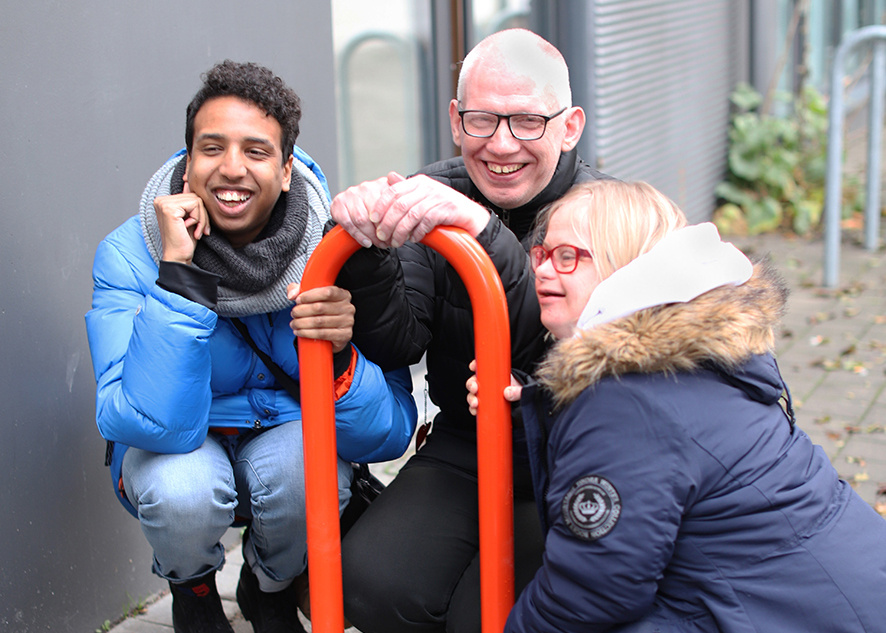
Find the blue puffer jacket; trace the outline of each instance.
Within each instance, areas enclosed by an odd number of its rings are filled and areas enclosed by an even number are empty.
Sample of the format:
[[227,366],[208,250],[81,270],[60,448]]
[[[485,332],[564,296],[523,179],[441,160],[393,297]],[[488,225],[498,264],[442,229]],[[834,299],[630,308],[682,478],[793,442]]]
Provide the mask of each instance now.
[[540,384],[525,388],[522,402],[538,503],[547,537],[543,566],[519,597],[506,626],[507,633],[552,631],[783,633],[884,631],[886,617],[886,524],[837,474],[826,456],[779,406],[785,387],[771,353],[772,331],[783,310],[784,294],[758,267],[749,283],[719,288],[688,302],[644,310],[559,343],[538,373]]
[[[114,444],[110,465],[114,486],[123,505],[134,514],[134,509],[119,489],[121,464],[128,445],[160,453],[186,453],[201,446],[210,427],[261,428],[301,419],[300,404],[276,383],[272,375],[228,320],[211,309],[157,286],[158,268],[147,247],[138,215],[129,219],[100,243],[93,266],[94,289],[92,309],[86,315],[87,332],[97,384],[96,415],[100,435]],[[338,452],[345,460],[367,462],[395,459],[405,451],[413,433],[417,417],[408,369],[384,373],[359,353],[350,390],[335,403]],[[298,363],[288,307],[277,312],[241,317],[256,344],[291,376],[298,377]],[[296,160],[312,166],[305,154],[297,151]],[[306,171],[293,169],[293,177]]]

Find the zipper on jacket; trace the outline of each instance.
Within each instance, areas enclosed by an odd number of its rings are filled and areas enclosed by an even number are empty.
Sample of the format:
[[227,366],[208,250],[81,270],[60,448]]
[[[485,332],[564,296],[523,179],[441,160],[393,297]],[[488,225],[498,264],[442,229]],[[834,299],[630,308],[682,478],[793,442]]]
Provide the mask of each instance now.
[[541,435],[542,461],[542,465],[545,475],[545,483],[542,492],[542,505],[546,522],[547,522],[548,495],[551,479],[548,461],[548,419],[550,412],[546,411],[544,406],[543,390],[538,388],[535,395],[536,416],[539,422],[539,430]]
[[782,392],[779,398],[779,404],[789,423],[790,424],[791,434],[793,434],[796,424],[796,418],[790,391],[780,371],[777,361],[773,355],[773,361],[775,364],[777,373],[782,385]]

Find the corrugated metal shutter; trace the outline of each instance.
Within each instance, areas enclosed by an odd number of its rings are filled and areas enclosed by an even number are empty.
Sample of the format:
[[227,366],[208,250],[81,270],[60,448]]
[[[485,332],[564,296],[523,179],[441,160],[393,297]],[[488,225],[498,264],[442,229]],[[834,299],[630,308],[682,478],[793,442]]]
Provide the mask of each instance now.
[[714,207],[714,187],[724,177],[729,116],[729,96],[736,82],[738,64],[736,36],[737,0],[595,0],[590,21],[594,39],[594,91],[597,162],[603,171],[621,179],[648,181],[676,201],[693,223],[709,219]]

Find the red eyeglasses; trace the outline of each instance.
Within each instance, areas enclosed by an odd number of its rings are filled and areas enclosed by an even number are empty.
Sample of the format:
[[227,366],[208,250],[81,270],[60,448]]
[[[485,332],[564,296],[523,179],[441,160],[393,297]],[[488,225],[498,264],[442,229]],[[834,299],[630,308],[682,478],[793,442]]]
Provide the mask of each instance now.
[[550,258],[555,271],[561,274],[571,274],[576,270],[580,258],[585,257],[592,258],[592,254],[588,250],[582,249],[572,245],[562,244],[551,249],[547,249],[541,245],[533,246],[530,250],[530,261],[533,272],[546,261]]

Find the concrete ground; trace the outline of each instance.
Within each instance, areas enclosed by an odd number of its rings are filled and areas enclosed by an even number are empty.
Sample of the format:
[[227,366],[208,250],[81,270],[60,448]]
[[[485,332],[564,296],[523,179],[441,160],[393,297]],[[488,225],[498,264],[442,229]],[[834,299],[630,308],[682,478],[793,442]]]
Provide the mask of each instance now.
[[[847,230],[842,250],[840,287],[833,291],[820,289],[823,248],[821,240],[786,237],[778,234],[732,239],[737,246],[753,257],[769,255],[791,288],[789,311],[778,334],[778,362],[793,395],[799,425],[825,450],[839,474],[852,484],[861,497],[886,517],[886,475],[886,290],[886,253],[882,246],[876,253],[867,252],[858,245],[854,230]],[[216,579],[229,617],[236,633],[250,633],[251,625],[241,617],[234,594],[242,562],[238,533],[231,531],[228,561]],[[112,627],[113,633],[171,633],[171,596],[167,593],[154,597],[141,614],[126,619]],[[427,401],[421,367],[413,373],[420,420],[433,418],[434,406]],[[382,479],[390,480],[406,458],[393,462],[372,467]]]
[[851,483],[864,500],[886,513],[886,497],[877,493],[886,486],[886,326],[886,254],[881,226],[880,249],[876,252],[865,251],[858,243],[860,230],[845,230],[842,248],[840,285],[836,290],[821,289],[823,250],[822,241],[770,235],[734,240],[735,244],[753,256],[769,254],[791,289],[788,312],[778,336],[777,358],[796,405],[799,425],[825,450],[839,474]]

